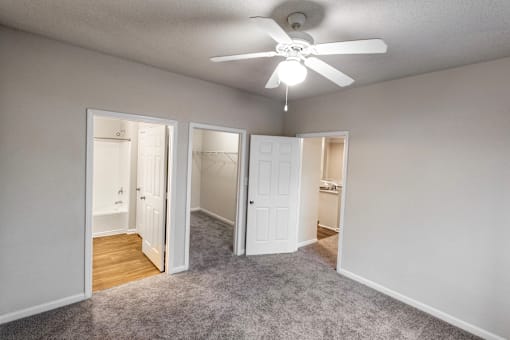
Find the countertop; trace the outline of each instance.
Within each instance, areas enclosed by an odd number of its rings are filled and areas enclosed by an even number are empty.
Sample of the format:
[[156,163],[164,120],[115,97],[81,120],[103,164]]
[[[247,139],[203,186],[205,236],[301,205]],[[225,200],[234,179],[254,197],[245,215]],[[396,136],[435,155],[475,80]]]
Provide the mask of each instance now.
[[320,189],[320,192],[325,193],[337,195],[341,193],[341,187],[340,190],[330,190]]

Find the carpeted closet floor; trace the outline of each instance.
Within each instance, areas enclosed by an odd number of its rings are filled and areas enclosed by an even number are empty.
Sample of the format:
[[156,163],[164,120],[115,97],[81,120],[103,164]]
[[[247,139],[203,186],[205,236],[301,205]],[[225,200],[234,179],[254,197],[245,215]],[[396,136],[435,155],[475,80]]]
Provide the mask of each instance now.
[[192,217],[190,271],[172,276],[159,275],[99,292],[86,301],[0,326],[0,339],[84,339],[88,338],[107,339],[147,339],[152,338],[189,339],[441,339],[471,339],[475,337],[402,303],[337,274],[332,266],[315,250],[321,243],[303,248],[292,254],[246,257],[232,257],[232,228],[201,213],[194,213]]

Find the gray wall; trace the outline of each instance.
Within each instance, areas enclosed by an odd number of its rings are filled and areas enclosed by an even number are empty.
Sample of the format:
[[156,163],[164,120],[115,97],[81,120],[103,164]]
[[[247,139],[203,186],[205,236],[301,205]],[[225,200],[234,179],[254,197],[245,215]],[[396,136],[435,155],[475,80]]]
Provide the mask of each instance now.
[[285,120],[286,134],[335,130],[350,130],[344,243],[342,268],[473,324],[503,336],[510,337],[510,197],[510,58],[497,61],[470,66],[348,90],[334,94],[292,102]]
[[0,315],[84,292],[85,168],[86,136],[86,108],[94,108],[174,119],[179,121],[179,147],[178,151],[176,228],[171,246],[173,265],[182,265],[184,258],[184,224],[188,122],[193,121],[246,129],[250,132],[276,134],[281,134],[283,120],[279,103],[264,98],[210,83],[182,76],[24,33],[0,27],[0,217]]

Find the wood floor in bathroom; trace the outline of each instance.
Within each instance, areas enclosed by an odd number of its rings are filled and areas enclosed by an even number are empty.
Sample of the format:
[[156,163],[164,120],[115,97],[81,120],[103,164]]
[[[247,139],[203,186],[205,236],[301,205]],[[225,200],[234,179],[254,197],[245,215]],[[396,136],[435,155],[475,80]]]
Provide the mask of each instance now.
[[106,289],[132,281],[159,274],[161,273],[142,252],[142,239],[136,234],[122,234],[111,236],[93,238],[93,291],[97,291]]
[[319,240],[332,236],[337,235],[337,232],[333,230],[317,226],[317,239]]

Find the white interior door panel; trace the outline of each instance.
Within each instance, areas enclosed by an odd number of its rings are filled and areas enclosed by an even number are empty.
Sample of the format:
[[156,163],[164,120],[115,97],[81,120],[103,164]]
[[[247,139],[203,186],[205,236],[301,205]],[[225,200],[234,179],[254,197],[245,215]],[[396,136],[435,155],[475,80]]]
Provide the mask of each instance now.
[[251,135],[249,179],[248,198],[249,196],[247,227],[246,254],[251,255],[279,253],[283,253],[296,251],[297,247],[299,176],[301,163],[301,138]]
[[139,130],[139,136],[138,175],[139,181],[138,186],[139,190],[137,208],[137,228],[142,237],[142,251],[154,264],[160,271],[164,271],[165,231],[166,186],[167,142],[166,126],[153,124],[142,124]]

